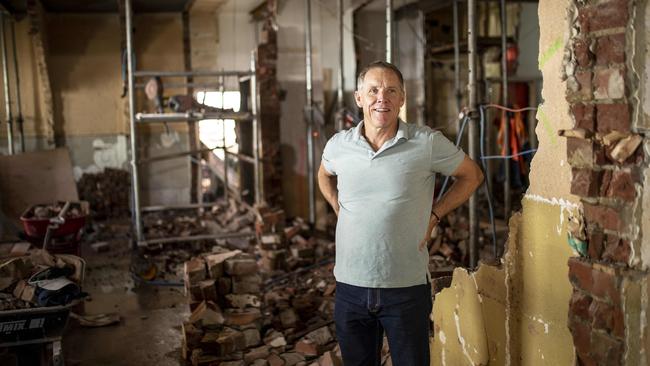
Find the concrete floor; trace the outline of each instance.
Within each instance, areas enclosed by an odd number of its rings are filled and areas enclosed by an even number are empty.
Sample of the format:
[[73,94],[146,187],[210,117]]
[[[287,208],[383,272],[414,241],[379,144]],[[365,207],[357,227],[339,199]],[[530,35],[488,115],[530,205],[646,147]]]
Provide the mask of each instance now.
[[146,365],[166,366],[185,365],[180,356],[181,335],[180,326],[189,315],[189,310],[182,287],[167,287],[143,285],[136,286],[129,271],[131,253],[127,240],[119,239],[110,242],[110,251],[101,253],[94,253],[87,244],[82,249],[82,256],[87,260],[87,269],[83,290],[90,294],[90,299],[84,303],[85,314],[109,313],[114,312],[120,315],[122,321],[118,324],[95,328],[81,327],[76,320],[70,318],[63,342],[66,365],[100,366],[107,365],[141,366]]

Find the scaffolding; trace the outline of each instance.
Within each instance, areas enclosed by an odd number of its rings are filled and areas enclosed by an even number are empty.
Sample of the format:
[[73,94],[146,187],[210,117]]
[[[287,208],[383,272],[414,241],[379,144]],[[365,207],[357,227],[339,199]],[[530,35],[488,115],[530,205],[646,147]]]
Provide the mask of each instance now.
[[[134,59],[134,50],[132,30],[133,17],[132,0],[125,0],[125,14],[128,97],[130,136],[130,169],[132,184],[132,217],[135,236],[135,244],[141,248],[154,244],[160,245],[177,242],[187,242],[216,239],[250,237],[252,233],[235,233],[227,232],[205,235],[147,239],[144,235],[142,213],[170,210],[207,208],[217,205],[213,203],[197,203],[178,205],[141,206],[139,166],[143,164],[186,156],[193,156],[200,153],[220,149],[224,151],[224,194],[227,199],[228,192],[228,155],[237,156],[237,161],[253,165],[255,204],[261,203],[262,199],[259,147],[259,99],[256,72],[256,51],[251,53],[250,70],[238,71],[148,71],[135,70]],[[151,77],[220,77],[219,84],[200,84],[201,86],[219,85],[223,92],[224,78],[229,77],[236,77],[241,81],[248,78],[250,87],[250,107],[248,111],[232,112],[227,111],[217,112],[201,112],[189,111],[185,113],[136,113],[135,89],[144,87],[144,83],[136,84],[136,78],[150,78]],[[225,143],[215,148],[192,150],[148,158],[139,158],[138,149],[137,126],[154,123],[195,123],[205,119],[232,119],[239,123],[252,123],[253,156],[229,151]],[[200,85],[188,80],[186,82],[173,84],[174,87],[194,87]]]

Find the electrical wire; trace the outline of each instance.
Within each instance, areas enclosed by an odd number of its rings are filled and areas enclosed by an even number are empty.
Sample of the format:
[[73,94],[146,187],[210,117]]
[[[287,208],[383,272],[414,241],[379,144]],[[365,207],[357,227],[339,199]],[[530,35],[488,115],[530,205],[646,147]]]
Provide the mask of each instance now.
[[[499,257],[498,252],[496,236],[496,228],[495,224],[494,211],[492,199],[492,193],[489,181],[490,181],[490,177],[486,177],[483,182],[486,191],[486,195],[488,203],[488,208],[492,234],[492,238],[495,261]],[[485,124],[484,107],[479,105],[480,119],[480,147],[479,151],[481,164],[484,172],[487,172],[487,166],[484,158],[485,154]]]
[[[463,118],[456,140],[455,145],[457,148],[460,144],[460,140],[461,142],[464,130],[464,129],[466,125],[469,120],[469,116],[466,114]],[[443,197],[446,190],[446,188],[450,178],[450,176],[446,176],[438,196],[437,202]]]
[[503,110],[514,113],[522,112],[527,111],[535,111],[538,109],[535,107],[529,107],[517,109],[514,109],[503,106],[496,104],[487,104],[480,107],[485,108],[494,108]]
[[502,155],[483,156],[480,158],[484,160],[495,159],[510,159],[516,157],[535,153],[538,149],[531,149],[515,154],[506,156]]

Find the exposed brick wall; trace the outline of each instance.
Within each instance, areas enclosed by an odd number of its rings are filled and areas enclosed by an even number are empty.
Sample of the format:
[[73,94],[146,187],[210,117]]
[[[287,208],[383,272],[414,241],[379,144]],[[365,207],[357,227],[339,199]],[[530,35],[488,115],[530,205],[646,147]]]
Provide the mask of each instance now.
[[279,86],[277,79],[277,33],[274,27],[275,19],[275,1],[267,1],[267,18],[264,22],[261,34],[261,42],[257,50],[257,74],[260,98],[260,120],[261,144],[262,172],[264,195],[264,199],[271,207],[282,206],[282,179],[280,147],[280,109]]
[[642,180],[640,174],[644,160],[643,150],[637,147],[630,155],[621,157],[615,149],[625,137],[636,133],[632,119],[633,106],[630,96],[635,84],[628,75],[629,56],[626,51],[626,32],[632,32],[628,26],[630,9],[635,3],[630,0],[575,1],[577,33],[570,41],[571,58],[567,67],[567,99],[575,123],[574,128],[579,134],[567,135],[567,147],[568,161],[572,167],[571,193],[581,197],[583,210],[584,236],[588,245],[587,253],[582,257],[572,257],[569,261],[569,277],[574,289],[570,304],[568,325],[572,334],[579,365],[623,365],[626,347],[625,298],[624,284],[637,274],[637,261],[632,256],[634,243],[638,240],[638,216],[634,212],[639,203]]

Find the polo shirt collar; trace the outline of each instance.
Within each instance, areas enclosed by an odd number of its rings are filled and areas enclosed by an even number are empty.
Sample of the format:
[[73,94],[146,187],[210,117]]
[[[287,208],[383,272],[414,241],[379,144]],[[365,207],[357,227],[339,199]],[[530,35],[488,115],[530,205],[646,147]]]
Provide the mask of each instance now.
[[[408,127],[407,123],[398,118],[398,129],[394,138],[394,141],[399,141],[400,139],[404,139],[408,140],[410,137],[408,131]],[[364,121],[362,120],[354,127],[353,132],[353,139],[355,142],[360,140],[362,135],[361,136],[361,131],[363,127]]]

